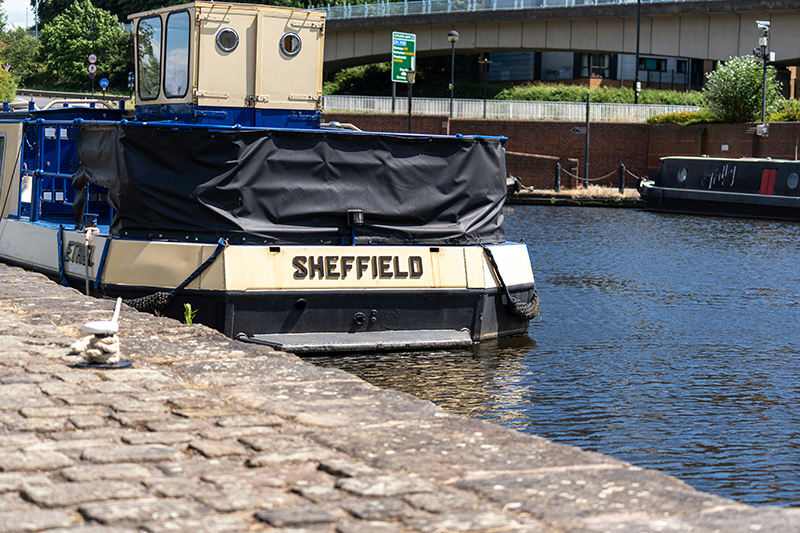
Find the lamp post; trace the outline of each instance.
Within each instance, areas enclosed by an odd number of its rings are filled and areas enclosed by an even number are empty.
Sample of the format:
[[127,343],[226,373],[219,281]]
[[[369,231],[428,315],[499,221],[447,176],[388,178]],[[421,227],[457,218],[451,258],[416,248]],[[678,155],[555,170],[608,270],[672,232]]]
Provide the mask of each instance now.
[[483,65],[484,92],[483,93],[483,118],[486,119],[487,94],[487,65],[492,63],[492,61],[487,59],[479,59],[478,63]]
[[641,14],[641,0],[637,0],[637,24],[636,45],[635,68],[634,93],[634,103],[638,105],[640,88],[639,69],[640,47],[640,36]]
[[762,61],[763,65],[762,90],[762,125],[757,128],[757,135],[766,136],[768,135],[766,120],[766,106],[767,84],[767,72],[768,60],[770,59],[769,46],[770,21],[756,21],[759,29],[763,31],[763,35],[759,39],[759,47],[755,48],[753,52],[756,57]]
[[408,88],[408,132],[411,133],[412,131],[412,88],[415,78],[416,72],[410,69],[406,71],[407,84]]
[[456,30],[452,30],[447,34],[447,38],[451,45],[451,71],[450,94],[450,98],[449,115],[451,119],[453,116],[453,109],[454,87],[454,50],[455,44],[459,38],[459,34]]

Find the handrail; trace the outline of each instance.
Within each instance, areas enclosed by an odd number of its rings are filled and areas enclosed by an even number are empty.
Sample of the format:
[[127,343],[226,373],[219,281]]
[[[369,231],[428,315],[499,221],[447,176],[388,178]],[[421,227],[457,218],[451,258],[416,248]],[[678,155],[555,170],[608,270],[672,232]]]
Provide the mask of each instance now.
[[94,99],[74,99],[58,99],[50,101],[42,110],[46,110],[56,105],[73,104],[88,104],[93,108],[95,104],[99,104],[103,105],[109,109],[116,110],[116,108],[110,102],[102,100]]
[[[454,99],[452,117],[456,119],[474,119],[478,118],[497,119],[585,121],[586,112],[586,102],[559,102],[510,100]],[[394,104],[391,97],[336,95],[323,96],[323,113],[365,113],[408,114],[408,99],[400,97],[396,98]],[[595,121],[641,122],[652,116],[660,114],[699,110],[696,106],[643,104],[590,103],[590,120]],[[419,97],[412,100],[412,110],[414,114],[445,116],[449,114],[450,100],[445,98],[429,98]]]
[[[325,11],[328,20],[418,15],[441,13],[459,13],[483,11],[501,11],[558,8],[568,8],[594,6],[621,5],[636,5],[630,0],[491,0],[480,3],[476,0],[409,0],[394,1],[380,0],[374,4],[366,2],[316,8],[310,8],[320,11]],[[691,0],[643,0],[643,3],[677,3]]]

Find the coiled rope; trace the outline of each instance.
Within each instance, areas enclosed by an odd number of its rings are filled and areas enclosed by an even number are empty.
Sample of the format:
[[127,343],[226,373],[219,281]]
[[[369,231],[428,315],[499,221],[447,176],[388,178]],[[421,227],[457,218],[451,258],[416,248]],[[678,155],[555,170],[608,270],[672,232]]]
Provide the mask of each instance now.
[[511,296],[510,292],[501,275],[497,264],[490,249],[481,243],[481,246],[485,252],[489,261],[498,280],[507,297],[507,301],[506,305],[515,316],[521,318],[530,320],[539,315],[540,304],[537,292],[534,290],[531,301],[527,303]]
[[162,291],[139,298],[122,300],[124,303],[141,312],[156,313],[154,312],[162,313],[169,305],[177,294],[179,293],[210,266],[228,245],[228,240],[220,238],[216,249],[212,255],[204,262],[187,278],[183,282],[170,292]]

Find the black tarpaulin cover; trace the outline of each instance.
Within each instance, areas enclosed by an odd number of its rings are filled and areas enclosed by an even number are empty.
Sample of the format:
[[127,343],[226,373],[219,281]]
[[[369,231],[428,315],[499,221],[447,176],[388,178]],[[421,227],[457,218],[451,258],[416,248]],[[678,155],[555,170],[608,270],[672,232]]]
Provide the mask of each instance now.
[[79,148],[80,164],[74,183],[77,189],[88,181],[107,187],[115,214],[110,231],[115,237],[172,239],[213,242],[222,237],[238,242],[299,243],[351,243],[351,229],[347,223],[347,210],[363,210],[364,224],[355,228],[356,243],[433,244],[495,243],[504,241],[502,208],[506,193],[503,139],[479,137],[409,136],[376,133],[275,130],[218,131],[109,124],[83,124],[80,128]]

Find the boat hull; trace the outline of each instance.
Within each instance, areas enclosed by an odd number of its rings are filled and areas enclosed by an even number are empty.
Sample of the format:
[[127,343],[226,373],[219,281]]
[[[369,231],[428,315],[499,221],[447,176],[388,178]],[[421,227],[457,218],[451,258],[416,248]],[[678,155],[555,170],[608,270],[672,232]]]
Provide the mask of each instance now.
[[[210,326],[228,336],[281,347],[281,341],[270,342],[270,336],[306,335],[304,347],[292,350],[299,352],[396,349],[404,346],[412,349],[463,346],[466,337],[468,343],[527,334],[530,318],[513,314],[508,297],[525,303],[535,301],[536,293],[527,247],[517,243],[488,246],[498,267],[495,271],[481,246],[428,247],[424,246],[228,246],[190,283],[175,295],[159,313],[183,321],[186,303],[196,312],[192,321]],[[79,231],[16,220],[0,221],[4,245],[0,253],[2,261],[30,268],[66,282],[83,292],[88,285],[91,294],[129,300],[170,292],[213,255],[217,245],[113,239],[106,234],[92,235],[90,244]],[[451,332],[427,343],[422,333],[414,341],[384,342],[380,334],[399,332],[414,338],[414,332]],[[329,338],[347,333],[346,342],[332,342]],[[498,271],[508,289],[508,295],[500,282]]]
[[646,209],[653,211],[714,216],[756,218],[778,220],[800,220],[800,197],[768,196],[756,194],[678,189],[656,186],[645,183],[639,187],[640,196]]

